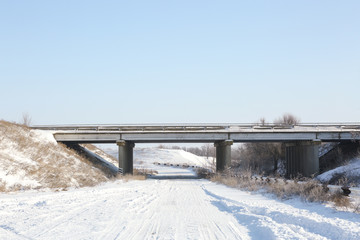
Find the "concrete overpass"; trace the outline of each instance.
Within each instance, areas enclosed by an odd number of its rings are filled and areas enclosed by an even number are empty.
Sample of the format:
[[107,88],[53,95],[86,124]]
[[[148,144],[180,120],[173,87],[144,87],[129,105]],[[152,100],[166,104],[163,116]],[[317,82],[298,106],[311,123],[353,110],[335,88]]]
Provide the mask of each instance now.
[[347,123],[345,124],[318,124],[282,125],[268,124],[264,125],[248,124],[169,124],[117,125],[68,125],[36,126],[32,128],[52,131],[56,140],[60,142],[69,143],[116,143],[119,147],[119,167],[122,168],[124,173],[132,174],[133,170],[133,149],[136,143],[203,143],[214,142],[216,149],[216,169],[221,172],[231,162],[231,145],[235,142],[286,142],[286,155],[287,175],[294,175],[301,174],[304,176],[310,176],[319,172],[319,165],[318,148],[321,142],[329,142],[356,141],[360,140],[360,123]]

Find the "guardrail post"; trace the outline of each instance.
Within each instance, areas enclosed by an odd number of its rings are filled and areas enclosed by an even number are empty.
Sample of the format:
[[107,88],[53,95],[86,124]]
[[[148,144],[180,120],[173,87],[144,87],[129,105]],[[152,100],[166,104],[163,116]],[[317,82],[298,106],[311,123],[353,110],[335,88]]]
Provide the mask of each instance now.
[[286,178],[296,177],[300,175],[304,177],[310,177],[315,174],[319,173],[319,146],[321,143],[321,141],[313,140],[315,141],[301,141],[289,143],[286,144],[285,158],[286,162]]
[[122,169],[122,173],[125,175],[126,174],[133,174],[133,149],[135,145],[134,143],[128,141],[120,140],[116,141],[116,142],[119,148],[118,152],[119,160],[119,168]]
[[233,143],[233,141],[231,140],[227,140],[223,141],[215,142],[214,146],[216,147],[216,171],[221,171],[225,170],[226,166],[229,166],[231,162],[231,146]]

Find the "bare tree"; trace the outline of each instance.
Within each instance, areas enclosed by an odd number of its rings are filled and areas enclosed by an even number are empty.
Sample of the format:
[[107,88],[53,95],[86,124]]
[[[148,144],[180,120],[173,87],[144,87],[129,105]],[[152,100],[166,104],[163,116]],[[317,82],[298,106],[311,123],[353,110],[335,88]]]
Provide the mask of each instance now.
[[283,125],[295,125],[299,123],[300,123],[300,119],[293,115],[288,113],[285,114],[281,117],[277,119],[274,120],[274,124]]
[[265,118],[263,117],[259,119],[260,124],[261,126],[265,126],[267,124]]
[[208,143],[204,145],[201,148],[202,152],[201,153],[202,156],[206,156],[207,160],[210,156],[214,157],[215,153],[215,149],[214,146]]
[[[252,169],[258,172],[265,172],[269,173],[272,172],[276,174],[277,169],[279,160],[285,159],[285,149],[284,144],[280,143],[275,143],[267,142],[265,143],[246,143],[242,145],[239,149],[239,153],[237,159],[239,163],[243,167]],[[283,116],[275,120],[274,124],[283,126],[294,125],[298,124],[300,121],[298,118],[291,114],[284,114]],[[264,117],[259,120],[261,126],[267,125]]]
[[32,123],[32,121],[31,116],[27,113],[23,113],[21,123],[22,124],[29,127]]

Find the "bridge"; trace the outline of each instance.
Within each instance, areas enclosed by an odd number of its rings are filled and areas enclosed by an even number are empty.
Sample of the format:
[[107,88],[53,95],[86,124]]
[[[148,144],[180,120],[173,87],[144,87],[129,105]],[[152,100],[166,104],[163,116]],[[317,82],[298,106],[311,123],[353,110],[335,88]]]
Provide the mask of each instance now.
[[213,142],[216,148],[216,171],[223,171],[231,161],[231,145],[235,142],[284,142],[286,145],[286,168],[288,176],[300,174],[304,176],[310,176],[319,172],[319,155],[318,157],[319,145],[323,142],[333,142],[356,141],[360,141],[360,123],[341,123],[337,124],[301,124],[297,125],[271,124],[158,124],[102,125],[60,125],[35,126],[32,128],[51,131],[58,142],[69,143],[116,143],[119,148],[119,167],[123,169],[124,174],[133,174],[133,149],[136,143],[206,143]]

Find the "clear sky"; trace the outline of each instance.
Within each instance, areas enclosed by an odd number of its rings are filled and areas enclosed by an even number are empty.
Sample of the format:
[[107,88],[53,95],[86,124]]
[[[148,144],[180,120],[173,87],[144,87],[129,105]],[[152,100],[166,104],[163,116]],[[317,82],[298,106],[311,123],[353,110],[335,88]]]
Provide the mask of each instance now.
[[241,123],[254,122],[263,116],[270,122],[285,113],[291,113],[299,117],[302,122],[360,122],[360,1],[316,0],[250,1],[203,1],[197,0],[163,1],[3,1],[0,6],[0,119],[19,122],[24,112],[32,117],[33,124],[128,123]]

